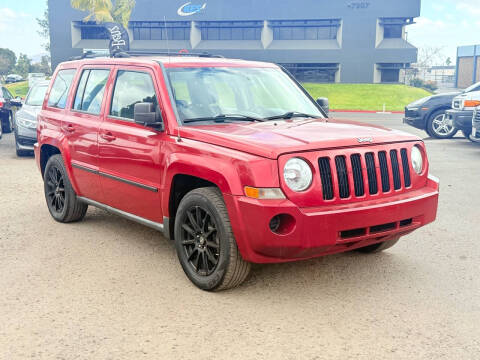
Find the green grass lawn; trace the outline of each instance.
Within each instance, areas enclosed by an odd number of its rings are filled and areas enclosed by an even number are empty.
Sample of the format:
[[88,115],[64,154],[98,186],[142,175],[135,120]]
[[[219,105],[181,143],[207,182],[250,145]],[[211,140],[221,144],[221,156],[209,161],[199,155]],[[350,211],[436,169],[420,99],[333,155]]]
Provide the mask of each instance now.
[[27,81],[21,81],[23,82],[19,82],[5,85],[14,96],[25,97],[29,89]]
[[380,111],[383,110],[383,103],[386,107],[386,111],[403,111],[404,107],[415,100],[432,95],[427,90],[403,85],[393,84],[322,84],[304,83],[303,85],[314,98],[325,97],[329,98],[330,105],[330,109],[355,110]]
[[[386,107],[386,111],[402,111],[406,105],[420,98],[431,95],[429,92],[423,89],[411,87],[403,85],[367,84],[323,84],[303,83],[304,86],[315,99],[319,97],[326,97],[330,100],[330,109],[379,111],[383,110],[383,103]],[[14,96],[25,97],[28,91],[28,81],[5,85],[11,91]]]

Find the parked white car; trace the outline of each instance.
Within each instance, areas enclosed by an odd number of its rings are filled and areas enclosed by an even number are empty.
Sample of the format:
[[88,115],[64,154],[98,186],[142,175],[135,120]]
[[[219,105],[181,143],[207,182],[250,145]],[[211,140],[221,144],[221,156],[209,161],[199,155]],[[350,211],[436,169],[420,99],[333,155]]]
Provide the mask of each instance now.
[[44,73],[29,73],[28,76],[28,85],[30,89],[32,87],[39,82],[44,81],[46,77]]
[[461,130],[464,136],[469,139],[472,131],[472,119],[475,108],[480,105],[480,83],[477,83],[466,89],[462,94],[455,97],[452,102],[452,109],[446,111],[446,117],[456,128]]

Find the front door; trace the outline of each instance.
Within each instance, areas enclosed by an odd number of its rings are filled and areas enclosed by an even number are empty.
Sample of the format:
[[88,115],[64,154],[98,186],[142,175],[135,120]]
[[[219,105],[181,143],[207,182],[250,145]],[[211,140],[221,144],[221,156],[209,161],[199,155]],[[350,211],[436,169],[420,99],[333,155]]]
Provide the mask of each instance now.
[[150,102],[157,106],[159,102],[158,91],[156,87],[155,74],[147,67],[117,67],[115,78],[115,84],[109,99],[109,111],[100,128],[99,137],[99,167],[101,183],[105,199],[104,203],[112,207],[157,223],[162,223],[163,219],[161,205],[160,186],[164,156],[162,149],[164,142],[165,133],[134,122],[134,104],[141,102]]

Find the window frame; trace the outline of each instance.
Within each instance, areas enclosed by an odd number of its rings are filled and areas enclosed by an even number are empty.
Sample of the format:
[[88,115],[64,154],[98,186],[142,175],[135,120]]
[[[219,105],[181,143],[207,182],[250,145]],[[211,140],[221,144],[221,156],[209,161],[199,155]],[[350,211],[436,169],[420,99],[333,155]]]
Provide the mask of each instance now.
[[112,115],[111,112],[119,72],[122,71],[128,72],[145,73],[150,75],[157,100],[157,104],[162,112],[163,113],[162,109],[160,93],[157,84],[157,79],[155,75],[155,71],[149,67],[133,66],[127,66],[124,65],[120,66],[116,66],[110,74],[113,78],[111,89],[109,91],[108,98],[106,99],[108,106],[106,106],[105,112],[106,118],[118,120],[130,123],[135,123],[134,119],[127,118],[119,116]]
[[[61,68],[57,71],[52,79],[51,84],[46,95],[45,103],[45,107],[51,109],[51,110],[62,111],[68,110],[70,107],[70,103],[71,101],[70,96],[78,77],[78,67],[68,67],[66,68]],[[73,78],[68,90],[65,105],[63,108],[61,107],[50,105],[50,99],[52,91],[54,87],[59,74],[63,71],[70,71],[68,70],[74,71]]]
[[[109,82],[110,82],[113,71],[113,67],[109,66],[102,65],[98,66],[86,65],[78,69],[78,75],[75,80],[76,84],[76,88],[71,100],[70,108],[69,110],[73,113],[78,113],[90,115],[95,116],[102,116],[102,111],[104,111],[105,104],[104,103],[107,97],[108,87]],[[75,109],[74,107],[77,94],[84,71],[90,71],[92,70],[105,70],[110,71],[104,88],[104,92],[102,100],[100,112],[98,114],[83,110]],[[90,74],[89,74],[85,84],[85,88],[83,89],[84,93],[82,96],[82,99],[85,94],[85,90],[89,80]]]

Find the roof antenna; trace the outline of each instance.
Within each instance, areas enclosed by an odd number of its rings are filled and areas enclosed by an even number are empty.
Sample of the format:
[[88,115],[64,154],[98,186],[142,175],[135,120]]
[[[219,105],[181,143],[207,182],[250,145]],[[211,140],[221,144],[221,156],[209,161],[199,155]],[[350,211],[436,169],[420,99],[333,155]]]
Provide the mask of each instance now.
[[167,53],[169,57],[169,63],[170,61],[170,53],[169,40],[167,26],[166,21],[166,17],[164,14],[164,23],[165,33],[167,44]]

